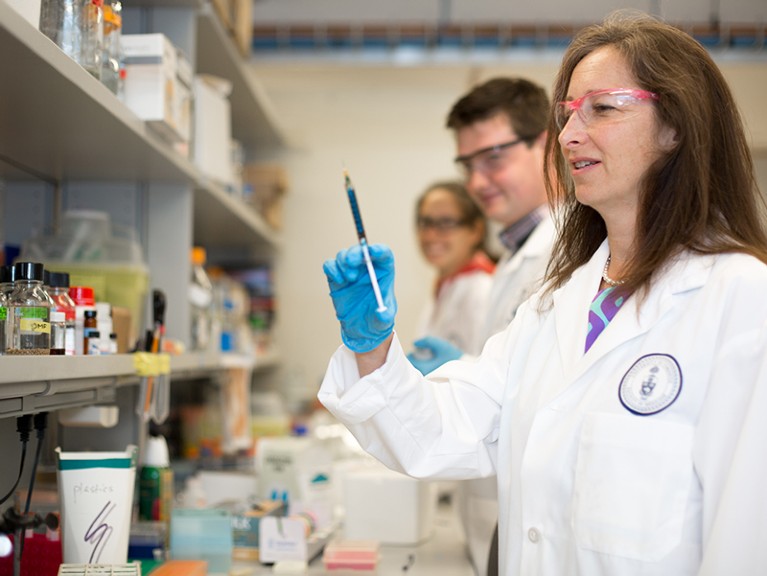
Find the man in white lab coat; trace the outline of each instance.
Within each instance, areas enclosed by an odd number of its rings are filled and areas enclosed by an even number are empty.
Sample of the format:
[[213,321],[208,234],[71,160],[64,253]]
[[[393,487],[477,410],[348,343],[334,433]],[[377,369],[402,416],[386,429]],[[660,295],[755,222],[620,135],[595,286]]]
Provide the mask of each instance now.
[[[457,153],[455,162],[464,175],[467,190],[486,216],[501,227],[500,240],[506,250],[497,265],[488,301],[484,309],[488,311],[480,325],[479,338],[468,350],[480,350],[490,336],[504,329],[512,319],[519,305],[541,285],[556,231],[549,214],[543,170],[543,164],[549,101],[543,88],[525,79],[517,78],[494,78],[475,87],[457,101],[449,112],[446,125],[454,131]],[[458,489],[460,513],[470,555],[477,575],[497,574],[497,549],[491,547],[497,520],[497,496],[496,479],[492,477],[464,482]],[[465,352],[432,336],[415,341],[417,352],[408,356],[411,362],[425,374],[448,361],[459,357]]]
[[355,434],[362,447],[390,467],[417,477],[468,478],[498,474],[500,572],[505,576],[706,576],[767,574],[766,520],[767,449],[767,229],[764,221],[765,201],[758,188],[742,120],[726,81],[705,49],[680,29],[635,14],[610,16],[605,23],[580,30],[567,50],[555,85],[545,173],[562,222],[543,287],[519,308],[510,326],[490,339],[476,362],[451,361],[425,377],[406,359],[395,333],[394,259],[387,246],[370,246],[387,311],[377,311],[359,246],[341,252],[324,266],[345,345],[334,354],[319,393],[320,401]]

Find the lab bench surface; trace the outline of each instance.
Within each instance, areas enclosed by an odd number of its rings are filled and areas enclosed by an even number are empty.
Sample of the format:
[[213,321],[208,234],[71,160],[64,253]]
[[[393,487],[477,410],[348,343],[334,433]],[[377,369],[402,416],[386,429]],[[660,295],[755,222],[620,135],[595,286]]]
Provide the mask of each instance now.
[[[435,525],[433,534],[427,539],[417,545],[410,546],[400,545],[381,545],[377,570],[371,574],[378,576],[393,576],[403,574],[410,576],[475,576],[467,556],[464,537],[455,509],[448,506],[440,506],[435,516]],[[311,562],[307,574],[310,576],[335,574],[331,572],[326,572],[320,555]],[[243,574],[250,576],[262,576],[274,573],[271,566],[261,566]],[[360,576],[366,572],[359,572]]]

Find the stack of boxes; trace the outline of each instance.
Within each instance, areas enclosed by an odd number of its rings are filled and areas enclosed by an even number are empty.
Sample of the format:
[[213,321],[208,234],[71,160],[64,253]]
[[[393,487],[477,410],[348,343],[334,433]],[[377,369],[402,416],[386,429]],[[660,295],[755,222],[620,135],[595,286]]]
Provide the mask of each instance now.
[[191,119],[192,97],[190,88],[192,72],[190,64],[184,55],[177,50],[164,34],[146,34],[122,35],[122,44],[126,73],[124,89],[124,102],[132,111],[171,144],[181,146],[181,151],[188,145],[191,135]]
[[[236,194],[242,194],[243,185],[241,174],[242,153],[240,145],[232,140],[229,96],[233,86],[228,80],[210,75],[195,75],[187,57],[163,34],[124,34],[121,39],[126,72],[123,101],[142,120],[180,153],[192,160],[206,178]],[[225,29],[232,35],[233,41],[244,56],[249,56],[252,24],[251,11],[251,0],[215,0],[213,3]]]

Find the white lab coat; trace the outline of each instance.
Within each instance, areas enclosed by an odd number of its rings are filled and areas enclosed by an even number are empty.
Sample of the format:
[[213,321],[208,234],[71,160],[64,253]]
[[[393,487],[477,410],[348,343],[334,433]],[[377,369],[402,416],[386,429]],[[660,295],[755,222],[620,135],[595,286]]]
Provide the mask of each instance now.
[[543,280],[556,234],[555,225],[549,214],[548,208],[544,206],[541,210],[543,218],[520,249],[512,255],[505,254],[498,263],[493,278],[493,285],[488,302],[489,313],[486,319],[480,336],[482,343],[495,334],[505,329],[513,318],[518,306],[539,288]]
[[485,339],[480,340],[480,330],[485,320],[487,303],[493,280],[492,274],[483,270],[472,270],[446,280],[441,287],[437,298],[430,298],[421,315],[418,332],[421,336],[432,335],[447,340],[460,349],[470,354],[479,354]]
[[[323,404],[349,427],[365,449],[391,467],[418,477],[460,478],[498,474],[501,574],[554,576],[767,575],[767,317],[767,266],[750,257],[685,255],[665,270],[638,311],[639,297],[630,297],[588,352],[584,354],[588,307],[598,288],[608,250],[607,243],[553,295],[554,307],[540,312],[537,295],[521,307],[509,328],[491,339],[476,362],[449,362],[425,378],[409,364],[396,337],[384,366],[360,380],[353,353],[342,346],[333,357],[318,395]],[[622,390],[637,392],[645,382],[634,371],[638,361],[656,361],[665,382],[672,382],[676,364],[681,387],[677,396],[659,395],[668,406],[652,415],[637,415],[625,406],[637,406],[632,395],[624,406]]]
[[[539,208],[543,218],[520,249],[512,255],[507,252],[499,261],[493,277],[493,284],[487,304],[488,313],[483,321],[479,337],[479,349],[493,335],[505,329],[513,318],[518,307],[541,286],[556,235],[556,230],[547,205]],[[477,574],[484,575],[487,570],[490,544],[498,519],[498,494],[496,477],[489,477],[462,482],[458,490],[458,508],[471,557]],[[468,353],[475,355],[478,351],[466,349]]]
[[[487,302],[494,280],[494,275],[482,270],[474,270],[456,276],[446,281],[441,287],[437,298],[431,298],[422,314],[418,333],[422,336],[430,335],[448,340],[467,354],[478,355],[487,339],[482,333],[487,316]],[[477,575],[486,575],[490,543],[497,520],[497,493],[495,477],[457,482],[451,482],[448,486],[455,496],[469,555]]]

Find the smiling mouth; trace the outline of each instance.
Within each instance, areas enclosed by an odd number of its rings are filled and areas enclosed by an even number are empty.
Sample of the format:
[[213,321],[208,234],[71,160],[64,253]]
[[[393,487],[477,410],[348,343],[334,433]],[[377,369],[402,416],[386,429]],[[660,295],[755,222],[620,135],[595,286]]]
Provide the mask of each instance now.
[[598,163],[597,161],[578,161],[572,164],[576,170],[578,170],[594,165]]

